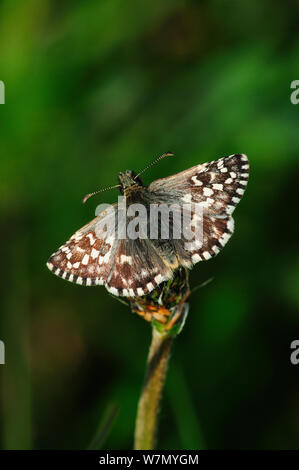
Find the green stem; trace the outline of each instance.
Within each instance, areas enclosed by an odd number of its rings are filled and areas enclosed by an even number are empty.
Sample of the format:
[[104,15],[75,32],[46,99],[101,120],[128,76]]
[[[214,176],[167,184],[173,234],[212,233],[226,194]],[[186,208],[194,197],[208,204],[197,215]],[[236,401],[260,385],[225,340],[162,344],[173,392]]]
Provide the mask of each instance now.
[[170,352],[173,341],[173,337],[167,333],[158,331],[154,326],[153,329],[152,340],[147,361],[147,367],[145,379],[138,405],[135,433],[134,450],[149,450],[153,449],[155,444],[159,410],[163,387],[164,386],[168,363],[170,356]]

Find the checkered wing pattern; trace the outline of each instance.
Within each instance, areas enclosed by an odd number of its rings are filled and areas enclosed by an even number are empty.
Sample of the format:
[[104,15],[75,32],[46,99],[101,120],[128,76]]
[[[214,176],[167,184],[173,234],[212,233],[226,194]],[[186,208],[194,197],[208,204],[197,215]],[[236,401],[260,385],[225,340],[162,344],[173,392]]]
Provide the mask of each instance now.
[[99,223],[107,222],[107,227],[110,220],[114,215],[117,205],[115,204],[103,212],[91,222],[79,230],[63,245],[50,257],[47,263],[48,268],[56,275],[71,282],[88,286],[105,284],[108,276],[113,266],[114,261],[117,248],[117,240],[115,240],[115,231],[111,229],[111,233],[107,232],[104,238],[99,236],[97,228]]
[[182,204],[191,203],[192,207],[200,207],[202,211],[202,219],[193,211],[191,224],[194,228],[198,224],[202,224],[202,238],[200,242],[195,240],[193,245],[194,249],[190,246],[188,250],[184,248],[186,240],[174,240],[175,250],[179,258],[180,264],[189,267],[200,261],[209,259],[217,255],[227,242],[233,233],[234,225],[232,214],[245,191],[249,175],[249,164],[247,156],[243,154],[235,154],[207,163],[201,164],[169,177],[157,180],[150,184],[148,188],[160,200],[172,200]]
[[[128,194],[127,201],[144,203],[148,211],[151,204],[174,204],[179,207],[190,203],[190,227],[185,227],[195,232],[197,226],[203,227],[201,240],[194,239],[190,243],[184,235],[181,239],[173,238],[174,222],[170,222],[170,238],[146,239],[117,239],[117,227],[109,223],[112,217],[118,219],[117,215],[121,208],[116,204],[111,206],[91,222],[77,232],[51,256],[47,264],[52,272],[62,278],[81,285],[104,285],[111,294],[129,297],[139,297],[147,294],[162,282],[172,277],[174,270],[180,266],[190,267],[200,261],[206,260],[218,254],[233,233],[233,225],[232,213],[243,195],[248,181],[249,165],[247,157],[242,154],[235,154],[212,162],[199,165],[172,176],[154,181],[148,188],[142,187]],[[103,226],[105,221],[112,229],[108,230],[104,237],[96,230],[100,222]],[[159,222],[161,228],[165,222],[162,217]],[[126,228],[129,220],[125,219]],[[200,206],[201,212],[196,211]]]

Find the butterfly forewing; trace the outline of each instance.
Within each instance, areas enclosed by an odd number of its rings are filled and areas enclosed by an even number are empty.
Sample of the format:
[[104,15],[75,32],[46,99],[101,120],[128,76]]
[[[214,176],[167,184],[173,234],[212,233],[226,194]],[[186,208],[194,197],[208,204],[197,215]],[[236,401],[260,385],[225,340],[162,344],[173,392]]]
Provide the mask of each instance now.
[[244,193],[247,183],[249,175],[249,163],[246,155],[242,154],[235,154],[230,156],[221,158],[215,161],[198,165],[172,176],[154,181],[150,184],[148,189],[162,197],[167,193],[175,194],[178,199],[182,202],[188,202],[201,203],[215,213],[220,213],[224,212],[231,214]]
[[106,233],[104,238],[99,237],[99,222],[107,221],[114,215],[113,211],[117,208],[114,204],[111,208],[105,211],[88,224],[79,230],[62,246],[49,258],[47,265],[50,270],[60,277],[74,283],[85,285],[103,285],[112,268],[117,247],[114,230],[110,233]]
[[[198,221],[202,224],[202,235],[201,240],[195,240],[192,248],[192,243],[186,251],[184,237],[180,240],[174,240],[175,250],[180,259],[180,264],[188,267],[200,261],[209,259],[218,254],[228,241],[233,232],[234,222],[231,215],[245,191],[249,175],[249,164],[246,154],[236,154],[207,163],[198,165],[172,176],[157,180],[150,184],[148,189],[161,199],[167,199],[175,197],[180,204],[191,203],[194,208],[202,207],[202,219]],[[191,219],[191,224],[196,225],[198,214],[194,210]]]

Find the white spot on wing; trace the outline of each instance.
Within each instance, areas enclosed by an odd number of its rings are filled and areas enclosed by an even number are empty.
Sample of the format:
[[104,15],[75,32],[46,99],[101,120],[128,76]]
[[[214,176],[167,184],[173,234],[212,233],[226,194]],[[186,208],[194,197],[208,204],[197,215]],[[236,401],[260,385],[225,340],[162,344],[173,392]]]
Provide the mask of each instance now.
[[212,247],[212,251],[213,250],[215,254],[218,254],[220,251],[219,247],[217,247],[216,245]]
[[91,246],[95,243],[96,239],[94,237],[92,233],[89,233],[85,236],[88,237],[90,240],[90,244]]
[[81,262],[82,262],[83,265],[87,265],[89,261],[89,255],[85,254]]
[[154,289],[154,285],[150,282],[149,283],[148,282],[146,286],[148,290],[148,292],[150,292]]
[[203,194],[206,196],[211,196],[215,193],[214,192],[212,189],[208,188],[205,187],[203,190]]
[[93,248],[91,252],[91,257],[94,259],[96,259],[98,256],[100,252],[94,248]]
[[234,228],[234,222],[233,218],[231,218],[228,220],[227,227],[231,232],[233,232]]
[[181,198],[182,201],[188,203],[190,203],[192,200],[192,196],[191,194],[187,194]]
[[118,291],[115,287],[106,286],[108,291],[112,294],[116,296],[119,296],[119,292]]
[[207,260],[211,258],[211,256],[209,252],[208,251],[204,251],[206,252],[203,252],[202,256]]
[[192,261],[193,263],[197,263],[197,262],[201,261],[202,258],[201,258],[199,254],[195,253],[197,254],[193,254],[192,257]]
[[132,265],[132,258],[131,256],[123,255],[122,253],[120,260],[121,263],[127,263],[131,265]]
[[164,279],[162,275],[161,277],[161,274],[157,274],[159,275],[155,276],[154,281],[157,283],[155,284],[160,284]]
[[99,256],[98,260],[99,264],[104,263],[108,261],[110,257],[110,250],[103,256]]
[[214,184],[212,185],[213,189],[221,191],[223,190],[223,185],[221,184]]
[[191,178],[191,179],[193,182],[195,186],[201,186],[203,183],[199,180],[198,180],[196,175]]

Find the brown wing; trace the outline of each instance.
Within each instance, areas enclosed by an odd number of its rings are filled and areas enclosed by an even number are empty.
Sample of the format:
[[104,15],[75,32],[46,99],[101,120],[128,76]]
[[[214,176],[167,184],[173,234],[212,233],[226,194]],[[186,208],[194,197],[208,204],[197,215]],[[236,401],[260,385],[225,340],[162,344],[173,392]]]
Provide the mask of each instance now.
[[209,208],[209,213],[219,214],[224,213],[231,214],[244,193],[247,183],[249,175],[249,164],[247,156],[243,154],[235,154],[230,156],[221,158],[215,161],[198,165],[174,175],[154,181],[149,185],[148,189],[163,198],[168,194],[183,202],[188,202],[201,203]]
[[88,286],[95,285],[103,285],[106,281],[108,275],[112,268],[117,248],[117,241],[115,237],[114,225],[109,233],[108,228],[105,237],[102,237],[102,227],[106,222],[108,227],[111,220],[116,216],[117,204],[111,206],[97,217],[78,231],[50,257],[47,263],[48,268],[55,274],[62,278],[75,283]]
[[[174,249],[182,266],[190,267],[197,262],[208,259],[218,254],[233,233],[234,223],[231,215],[244,193],[249,178],[249,164],[246,154],[237,154],[221,158],[215,161],[198,165],[177,174],[157,180],[149,185],[148,190],[162,200],[167,200],[181,204],[191,203],[191,226],[201,225],[201,240],[195,240],[186,247],[187,240],[183,238],[179,240],[173,240]],[[199,206],[203,211],[199,217],[196,210]]]
[[[172,176],[154,181],[143,193],[147,204],[152,202],[182,205],[192,203],[190,211],[190,222],[193,232],[198,224],[202,226],[202,238],[190,241],[183,236],[179,239],[170,238],[166,240],[117,239],[115,230],[108,232],[104,238],[98,232],[97,227],[99,223],[116,216],[117,205],[112,206],[72,236],[69,241],[50,257],[47,265],[55,274],[69,281],[85,285],[104,285],[112,294],[130,297],[144,296],[162,282],[170,278],[174,270],[180,265],[187,267],[216,255],[229,239],[233,231],[233,221],[231,214],[244,193],[248,178],[249,166],[247,156],[238,154],[222,158],[216,161],[199,165]],[[199,217],[197,210],[198,206],[203,210]]]
[[115,257],[115,261],[114,266],[107,279],[106,286],[107,290],[113,294],[128,297],[139,297],[148,294],[162,282],[171,278],[174,271],[166,264],[165,253],[160,253],[156,250],[154,245],[150,239],[138,239],[134,240],[126,239],[120,241],[117,253]]

